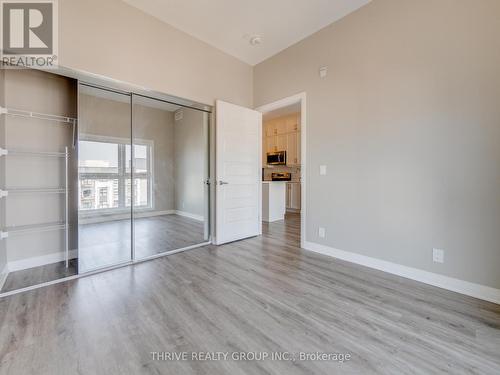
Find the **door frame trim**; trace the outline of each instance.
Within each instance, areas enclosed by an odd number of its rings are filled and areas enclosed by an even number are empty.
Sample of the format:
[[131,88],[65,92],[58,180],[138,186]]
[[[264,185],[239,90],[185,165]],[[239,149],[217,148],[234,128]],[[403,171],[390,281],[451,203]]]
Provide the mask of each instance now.
[[[300,103],[301,109],[301,190],[301,227],[300,244],[301,248],[304,248],[306,241],[306,212],[307,214],[306,205],[307,173],[306,174],[307,166],[306,160],[307,154],[306,150],[307,142],[307,111],[306,107],[307,95],[305,91],[255,108],[258,111],[262,112],[263,114],[285,107],[295,104]],[[262,208],[262,198],[261,196],[260,211]],[[260,154],[261,159],[260,163],[262,168],[262,159]]]

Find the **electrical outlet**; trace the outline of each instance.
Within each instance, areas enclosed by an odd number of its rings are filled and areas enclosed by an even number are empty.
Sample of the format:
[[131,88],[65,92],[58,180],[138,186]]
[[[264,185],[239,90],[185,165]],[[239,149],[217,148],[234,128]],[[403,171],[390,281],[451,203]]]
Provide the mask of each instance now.
[[324,227],[319,227],[318,232],[318,236],[321,238],[325,238],[326,234],[326,231]]
[[433,251],[433,261],[437,263],[444,263],[444,250],[442,249],[438,249],[434,248]]

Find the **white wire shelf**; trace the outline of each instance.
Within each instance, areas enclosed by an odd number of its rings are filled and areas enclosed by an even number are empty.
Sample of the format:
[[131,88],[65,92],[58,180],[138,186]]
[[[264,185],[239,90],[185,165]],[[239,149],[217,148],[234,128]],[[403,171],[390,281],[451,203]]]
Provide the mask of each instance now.
[[37,193],[44,194],[61,194],[66,193],[66,189],[64,188],[21,188],[18,187],[14,188],[8,188],[4,190],[2,190],[8,192],[8,194],[39,194]]
[[59,230],[66,229],[66,224],[63,222],[55,222],[49,223],[26,225],[6,227],[1,233],[6,233],[8,237],[15,235],[30,233],[36,232],[40,233],[43,232]]
[[53,157],[57,157],[62,158],[69,157],[69,154],[65,152],[57,152],[37,151],[9,149],[0,149],[0,156],[4,155],[5,156],[26,156]]
[[[8,239],[10,235],[19,235],[36,232],[38,233],[50,231],[65,230],[65,260],[66,268],[69,267],[69,191],[69,153],[67,145],[64,152],[47,152],[20,150],[9,150],[0,148],[0,156],[19,155],[57,157],[63,157],[65,161],[65,183],[64,187],[48,188],[44,187],[40,188],[11,188],[10,193],[17,194],[31,194],[35,193],[52,194],[64,194],[65,198],[65,219],[61,222],[45,223],[28,225],[12,226],[0,230],[0,240]],[[9,195],[9,190],[0,190],[0,198],[7,198]],[[3,112],[9,114],[5,109],[0,107]],[[73,126],[73,136],[75,133],[75,126]]]
[[0,114],[2,114],[20,117],[41,119],[43,120],[54,121],[74,125],[77,123],[77,119],[75,118],[64,116],[55,115],[35,112],[16,109],[10,108],[0,107]]

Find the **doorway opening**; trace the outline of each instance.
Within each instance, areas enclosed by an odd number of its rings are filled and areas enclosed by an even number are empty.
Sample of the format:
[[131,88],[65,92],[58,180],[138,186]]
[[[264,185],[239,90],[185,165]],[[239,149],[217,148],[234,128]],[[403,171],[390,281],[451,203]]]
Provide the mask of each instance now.
[[263,114],[262,129],[262,218],[263,226],[284,223],[288,230],[295,229],[300,237],[301,248],[305,241],[306,187],[306,94],[302,93],[256,108]]

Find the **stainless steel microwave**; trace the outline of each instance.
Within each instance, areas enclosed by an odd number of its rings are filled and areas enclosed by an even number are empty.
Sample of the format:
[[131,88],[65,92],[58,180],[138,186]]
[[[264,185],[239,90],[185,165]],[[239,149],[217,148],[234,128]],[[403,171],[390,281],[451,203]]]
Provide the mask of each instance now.
[[270,165],[286,165],[286,151],[278,151],[280,152],[267,153],[267,164]]

